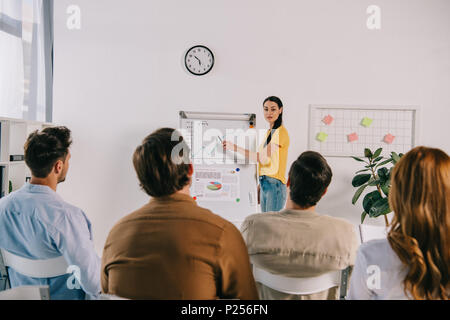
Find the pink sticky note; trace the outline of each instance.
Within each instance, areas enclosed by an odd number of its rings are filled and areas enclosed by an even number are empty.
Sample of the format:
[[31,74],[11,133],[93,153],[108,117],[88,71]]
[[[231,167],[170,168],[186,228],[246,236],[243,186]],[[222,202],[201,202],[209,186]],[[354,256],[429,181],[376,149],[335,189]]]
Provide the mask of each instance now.
[[352,142],[358,140],[358,136],[356,132],[352,133],[348,135],[347,134],[348,142]]
[[391,144],[395,138],[395,136],[393,136],[393,135],[389,133],[390,134],[385,135],[383,141],[388,144]]
[[330,125],[334,119],[331,115],[327,115],[327,116],[322,119],[322,120],[326,125]]

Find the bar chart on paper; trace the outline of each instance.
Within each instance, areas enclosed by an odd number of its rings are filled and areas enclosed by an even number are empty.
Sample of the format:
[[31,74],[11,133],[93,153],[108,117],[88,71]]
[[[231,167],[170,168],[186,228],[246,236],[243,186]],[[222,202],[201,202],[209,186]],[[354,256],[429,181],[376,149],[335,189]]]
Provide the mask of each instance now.
[[415,146],[417,130],[416,125],[418,107],[407,106],[343,106],[311,105],[309,121],[309,148],[327,156],[363,156],[365,147],[373,150],[382,147],[384,155],[388,155],[392,151],[403,154]]

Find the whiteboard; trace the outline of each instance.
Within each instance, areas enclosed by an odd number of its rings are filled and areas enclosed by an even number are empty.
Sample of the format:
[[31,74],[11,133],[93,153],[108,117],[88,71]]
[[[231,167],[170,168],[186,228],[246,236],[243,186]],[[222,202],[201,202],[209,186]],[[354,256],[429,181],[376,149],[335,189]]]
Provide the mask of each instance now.
[[416,145],[417,135],[417,119],[419,107],[413,106],[355,106],[311,105],[309,121],[309,149],[319,152],[325,156],[364,156],[364,149],[368,148],[373,151],[381,147],[383,148],[383,155],[387,156],[393,151],[397,153],[405,153]]
[[256,114],[212,113],[180,111],[180,132],[190,148],[190,158],[193,164],[194,170],[190,192],[199,206],[206,208],[238,226],[243,222],[248,215],[256,213],[258,208],[257,199],[257,164],[234,152],[223,152],[222,142],[225,138],[250,151],[256,151],[257,140],[255,127]]

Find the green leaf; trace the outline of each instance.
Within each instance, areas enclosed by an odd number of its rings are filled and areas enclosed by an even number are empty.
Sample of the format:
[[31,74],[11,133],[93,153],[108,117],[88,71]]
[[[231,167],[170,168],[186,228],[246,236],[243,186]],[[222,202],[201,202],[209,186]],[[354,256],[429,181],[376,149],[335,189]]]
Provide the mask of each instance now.
[[384,215],[392,211],[389,206],[388,198],[382,198],[373,203],[373,204],[371,207],[369,212],[368,212],[370,217],[377,217],[381,215]]
[[364,150],[364,156],[368,158],[371,158],[373,155],[370,149],[366,148]]
[[399,155],[397,153],[393,152],[391,152],[391,156],[393,160],[394,164],[398,162],[400,159]]
[[365,162],[365,160],[352,156],[350,157],[358,161]]
[[360,186],[355,193],[352,199],[352,204],[354,205],[357,201],[366,187],[367,187],[367,184],[363,184],[365,185]]
[[367,194],[366,194],[363,200],[363,207],[365,211],[365,212],[370,213],[370,210],[373,204],[377,201],[382,198],[379,192],[377,191],[373,191]]
[[373,179],[367,184],[370,186],[377,186],[380,182],[380,180],[378,179]]
[[371,174],[359,174],[355,176],[352,181],[352,186],[354,187],[358,187],[364,184],[368,181],[370,180]]
[[378,166],[376,167],[381,166],[393,161],[393,159],[391,158],[388,159],[376,165]]
[[378,157],[381,153],[382,152],[382,148],[380,148],[376,150],[373,155],[374,158]]
[[376,165],[374,162],[373,164],[365,166],[365,168],[372,168],[376,166]]
[[375,162],[377,162],[381,160],[382,158],[383,160],[383,156],[381,156],[376,158],[372,161]]
[[367,216],[367,214],[364,210],[361,215],[361,223],[362,225],[364,221],[366,216]]
[[382,182],[380,185],[380,187],[383,193],[387,196],[389,195],[390,188],[391,184],[391,173],[393,168],[392,166],[389,170],[386,168],[380,168],[379,171],[379,175],[381,174],[383,177]]
[[384,184],[389,178],[389,170],[387,168],[383,167],[378,169],[377,173],[380,179],[381,184]]
[[386,181],[384,184],[383,183],[380,187],[383,193],[387,196],[389,195],[390,187],[390,180]]
[[370,169],[364,169],[357,171],[355,174],[362,172],[370,171]]

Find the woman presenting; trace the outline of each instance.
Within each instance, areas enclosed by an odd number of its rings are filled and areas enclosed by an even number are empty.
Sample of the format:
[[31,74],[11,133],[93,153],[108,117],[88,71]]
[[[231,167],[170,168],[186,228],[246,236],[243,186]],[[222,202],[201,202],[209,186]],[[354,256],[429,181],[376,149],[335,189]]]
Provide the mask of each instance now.
[[264,118],[269,123],[270,127],[265,135],[264,142],[258,148],[258,152],[252,152],[242,148],[228,141],[223,142],[223,149],[237,152],[245,156],[246,158],[257,162],[259,166],[259,184],[258,189],[261,208],[262,212],[279,211],[284,207],[286,199],[286,179],[285,175],[289,143],[289,138],[287,130],[282,124],[283,105],[280,99],[274,96],[270,96],[264,100],[263,105]]

